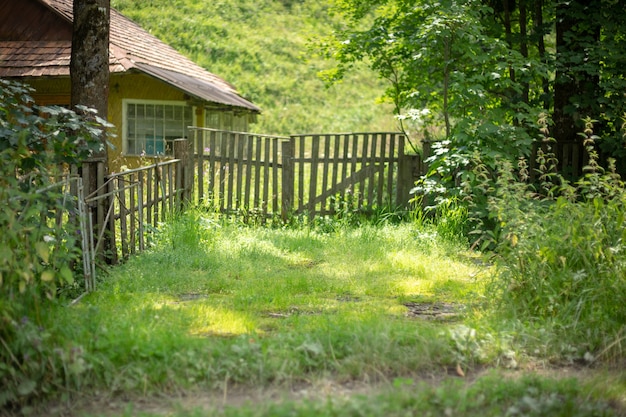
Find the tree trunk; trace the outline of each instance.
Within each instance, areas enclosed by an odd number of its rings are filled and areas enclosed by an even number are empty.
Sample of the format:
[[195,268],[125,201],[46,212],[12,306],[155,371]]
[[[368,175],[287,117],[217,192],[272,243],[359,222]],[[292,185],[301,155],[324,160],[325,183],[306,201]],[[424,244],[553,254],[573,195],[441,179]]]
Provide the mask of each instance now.
[[[545,33],[543,18],[543,0],[535,0],[534,15],[533,23],[534,25],[534,34],[536,37],[538,54],[542,63],[546,64],[546,50],[544,37]],[[547,77],[543,77],[541,81],[543,94],[543,106],[545,110],[550,109],[550,92],[549,81]]]
[[[74,22],[73,26],[72,51],[70,67],[71,77],[71,105],[76,110],[76,105],[82,105],[96,109],[101,118],[106,119],[108,107],[109,77],[109,38],[110,16],[110,0],[74,0],[73,5]],[[101,158],[106,158],[106,146],[104,151],[96,157]]]
[[[73,0],[73,27],[71,60],[70,64],[71,84],[71,105],[75,112],[85,114],[77,106],[81,105],[97,110],[99,117],[106,120],[108,111],[109,73],[109,41],[110,19],[110,0]],[[90,159],[82,163],[81,170],[81,175],[84,180],[85,196],[92,196],[103,184],[107,169],[107,154],[106,133],[100,139],[103,145],[100,152],[94,153]],[[94,227],[94,237],[98,235],[104,225],[104,201],[98,200],[96,206],[92,208],[92,223]],[[102,252],[106,247],[100,247]]]
[[[526,0],[519,0],[519,17],[520,39],[520,52],[523,57],[528,58],[528,51],[527,28],[527,9]],[[522,84],[522,101],[527,104],[529,103],[529,95],[530,85],[528,81],[524,81]]]
[[554,86],[554,137],[558,142],[575,141],[583,127],[580,121],[585,117],[596,117],[599,85],[599,63],[593,55],[593,50],[600,38],[601,21],[596,17],[601,5],[601,0],[594,0],[583,4],[572,2],[560,2],[556,10],[556,26],[557,68]]

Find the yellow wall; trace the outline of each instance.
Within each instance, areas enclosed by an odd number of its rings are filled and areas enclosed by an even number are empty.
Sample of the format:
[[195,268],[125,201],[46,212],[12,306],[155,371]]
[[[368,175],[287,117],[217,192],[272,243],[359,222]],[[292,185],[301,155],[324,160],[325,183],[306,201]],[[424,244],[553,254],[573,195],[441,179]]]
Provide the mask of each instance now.
[[[141,74],[111,74],[110,81],[108,115],[108,120],[115,126],[111,131],[116,136],[110,139],[114,149],[108,148],[109,164],[109,172],[118,172],[124,167],[131,168],[154,162],[154,158],[125,157],[121,154],[123,149],[122,142],[123,135],[122,126],[123,118],[122,114],[123,110],[122,99],[189,101],[189,97],[181,91],[167,84],[149,76]],[[71,80],[66,76],[65,78],[51,78],[29,79],[28,83],[37,91],[33,95],[38,104],[49,105],[70,105]],[[199,106],[196,112],[195,126],[204,126],[204,113],[203,106]]]

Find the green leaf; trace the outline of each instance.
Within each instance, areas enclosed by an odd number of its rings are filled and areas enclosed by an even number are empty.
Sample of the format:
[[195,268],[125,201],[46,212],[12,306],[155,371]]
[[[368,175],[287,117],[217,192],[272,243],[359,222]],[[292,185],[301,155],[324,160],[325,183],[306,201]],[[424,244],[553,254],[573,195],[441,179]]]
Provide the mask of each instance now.
[[63,266],[60,271],[60,274],[63,279],[64,280],[69,284],[73,284],[74,282],[73,274],[71,270],[67,266]]
[[38,256],[46,263],[48,263],[49,259],[49,246],[44,242],[37,242],[35,245],[35,249],[37,253]]
[[17,389],[19,395],[24,396],[26,396],[30,394],[36,389],[37,385],[36,381],[30,380],[26,380],[21,382]]
[[54,271],[50,270],[45,270],[41,275],[41,280],[45,282],[50,282],[54,280],[55,275]]

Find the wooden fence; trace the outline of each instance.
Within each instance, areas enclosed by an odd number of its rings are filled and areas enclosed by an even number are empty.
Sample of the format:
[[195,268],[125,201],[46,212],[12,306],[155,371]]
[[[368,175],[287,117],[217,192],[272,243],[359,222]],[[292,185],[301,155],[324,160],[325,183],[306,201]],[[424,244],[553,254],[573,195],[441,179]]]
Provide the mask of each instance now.
[[[264,218],[280,215],[285,220],[289,215],[307,213],[311,218],[347,210],[364,212],[378,209],[406,207],[411,197],[410,191],[417,179],[426,172],[427,167],[420,155],[404,155],[405,136],[395,132],[297,135],[287,137],[223,131],[205,128],[192,128],[193,140],[178,139],[174,145],[174,159],[104,177],[99,175],[97,191],[85,197],[87,209],[91,215],[96,253],[100,253],[100,259],[115,263],[145,249],[152,233],[158,225],[189,202],[209,204],[225,213],[254,214]],[[554,150],[560,161],[559,169],[572,177],[579,175],[589,158],[579,144],[559,144]],[[429,145],[425,144],[424,154],[428,155]]]
[[406,206],[410,198],[409,192],[415,180],[422,172],[424,164],[418,155],[404,155],[404,134],[392,132],[304,135],[286,137],[222,131],[208,128],[192,128],[196,161],[197,195],[200,201],[209,201],[222,212],[258,213],[265,216],[281,214],[284,219],[291,213],[307,213],[312,216],[331,214],[339,210],[370,210],[386,207],[394,208]]

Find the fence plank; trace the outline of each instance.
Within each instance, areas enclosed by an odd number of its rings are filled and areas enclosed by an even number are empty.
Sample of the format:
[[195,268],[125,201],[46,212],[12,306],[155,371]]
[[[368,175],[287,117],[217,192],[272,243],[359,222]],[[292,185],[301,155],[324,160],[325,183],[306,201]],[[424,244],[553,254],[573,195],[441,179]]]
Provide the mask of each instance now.
[[144,235],[145,231],[143,214],[144,216],[144,206],[143,195],[144,187],[143,189],[144,179],[144,172],[140,171],[138,174],[138,186],[137,190],[138,196],[138,229],[139,247],[139,251],[145,251],[145,242]]
[[[130,226],[129,230],[130,238],[130,253],[135,255],[136,237],[135,232],[136,227],[135,204],[135,193],[136,188],[128,188],[129,199],[129,203],[130,211],[129,209],[130,221]],[[129,178],[130,183],[133,183],[134,175],[133,173]],[[126,191],[122,191],[122,193],[126,193]]]
[[280,209],[279,200],[279,194],[280,190],[278,170],[279,152],[279,141],[275,139],[271,140],[272,154],[273,165],[272,172],[272,210],[277,213]]
[[267,208],[261,197],[261,176],[263,175],[261,169],[263,165],[265,175],[267,175],[267,166],[268,160],[267,155],[263,161],[262,154],[264,143],[269,143],[268,139],[263,140],[260,136],[256,136],[255,140],[255,154],[254,173],[255,171],[254,180],[254,197],[253,201],[254,207],[261,209],[265,215],[267,212]]
[[[198,200],[203,202],[204,198],[204,192],[205,172],[204,168],[205,164],[205,136],[204,131],[194,130],[194,137],[196,145],[197,183],[198,188],[197,192]],[[175,153],[174,151],[175,158],[180,158],[176,153],[176,143],[175,146]],[[185,196],[182,196],[183,201]]]
[[315,135],[312,137],[311,156],[312,161],[311,163],[310,174],[309,203],[308,207],[309,215],[312,219],[314,217],[316,208],[315,204],[315,200],[317,189],[318,172],[319,152],[319,136]]
[[[215,203],[215,198],[216,164],[216,158],[217,148],[216,143],[217,132],[211,131],[209,134],[210,137],[209,142],[209,171],[208,180],[209,198]],[[219,170],[219,164],[218,167]]]
[[247,144],[246,179],[245,183],[244,200],[244,206],[248,209],[254,209],[257,207],[251,194],[251,188],[253,181],[252,171],[254,163],[253,158],[254,145],[254,141],[252,136],[247,134],[245,136]]
[[[329,171],[330,151],[330,135],[324,135],[324,152],[322,156],[322,185],[321,192],[323,193],[327,190],[328,184]],[[327,214],[327,199],[323,199],[321,202],[320,212],[322,216],[323,215]]]
[[[278,173],[278,170],[276,166],[277,159],[273,159],[274,167],[270,173],[270,158],[271,156],[270,145],[277,147],[279,141],[271,141],[266,139],[263,144],[264,145],[263,154],[264,159],[263,162],[263,190],[261,203],[263,207],[264,214],[268,215],[268,208],[270,205],[270,178],[272,173]],[[273,187],[272,190],[273,194],[272,201],[273,206],[271,211],[276,212],[283,209],[276,206],[277,192],[277,188]],[[285,158],[284,153],[282,158]]]
[[397,135],[393,134],[390,134],[389,149],[389,161],[387,171],[387,190],[389,202],[389,205],[393,207],[399,205],[397,199],[394,203],[394,191],[393,187],[394,183],[394,175],[396,178],[396,185],[398,179],[396,171],[397,164],[395,154],[395,146],[397,138]]
[[122,251],[122,258],[127,259],[129,255],[128,236],[126,200],[124,188],[124,181],[122,177],[117,178],[118,185],[118,189],[121,189],[123,191],[118,192],[119,210],[120,226],[120,232]]
[[282,174],[282,199],[281,216],[283,221],[287,221],[289,215],[293,208],[294,188],[294,167],[293,158],[295,141],[292,139],[288,140],[281,141],[281,148],[283,160],[282,167],[283,165]]

